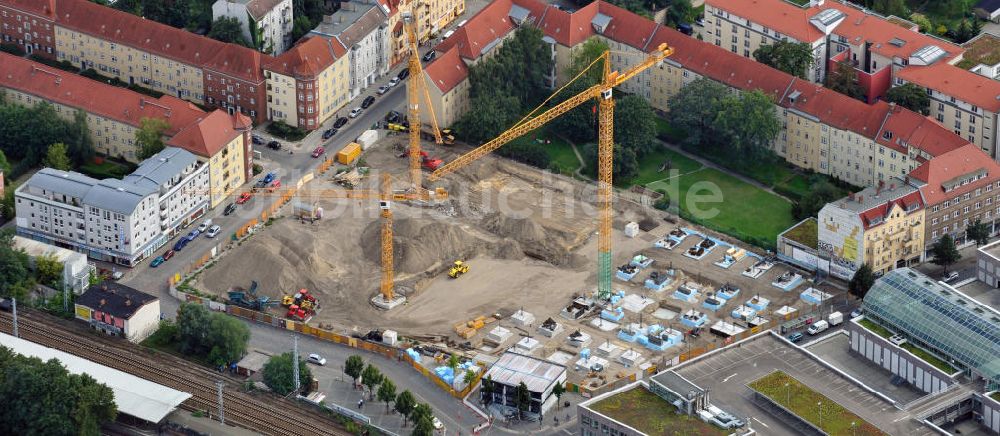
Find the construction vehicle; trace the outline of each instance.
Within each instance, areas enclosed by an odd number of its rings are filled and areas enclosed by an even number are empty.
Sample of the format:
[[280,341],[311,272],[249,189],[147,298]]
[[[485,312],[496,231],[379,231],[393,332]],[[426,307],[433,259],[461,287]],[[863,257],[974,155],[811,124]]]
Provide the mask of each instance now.
[[[439,133],[441,140],[440,144],[445,145],[453,145],[455,140],[451,129],[442,129]],[[421,126],[420,134],[422,139],[429,141],[436,141],[437,136],[436,136],[431,128],[427,126]],[[407,132],[409,129],[409,124],[405,122],[399,123],[387,123],[386,128],[393,131]]]
[[[421,149],[420,156],[421,164],[422,168],[430,171],[434,171],[442,165],[444,161],[438,158],[429,156],[427,152]],[[409,151],[405,149],[402,153],[398,154],[398,157],[403,158],[409,156]]]
[[317,299],[305,289],[301,289],[293,295],[284,295],[282,301],[282,305],[286,307],[296,306],[307,311],[315,311],[319,306]]
[[[428,181],[435,181],[494,151],[503,145],[532,131],[578,106],[593,99],[598,99],[598,208],[599,212],[598,265],[598,278],[597,297],[602,300],[611,299],[612,265],[611,246],[612,212],[613,134],[614,109],[613,88],[659,63],[673,53],[673,49],[666,44],[661,44],[639,64],[623,72],[611,71],[609,50],[603,53],[565,85],[554,93],[512,127],[495,138],[448,163],[440,167],[428,176]],[[543,108],[564,89],[589,71],[599,62],[603,63],[603,73],[601,82],[551,107],[538,115],[533,115]]]
[[469,265],[461,260],[456,260],[451,267],[448,274],[452,279],[457,278],[469,271]]
[[286,318],[292,319],[298,321],[304,322],[313,314],[297,305],[293,305],[289,306],[289,309],[286,314]]
[[269,296],[258,296],[256,292],[258,285],[257,281],[252,281],[250,289],[244,290],[241,288],[234,288],[228,291],[228,300],[233,304],[242,307],[257,311],[267,311],[268,308],[276,306],[279,303],[275,300],[271,300]]

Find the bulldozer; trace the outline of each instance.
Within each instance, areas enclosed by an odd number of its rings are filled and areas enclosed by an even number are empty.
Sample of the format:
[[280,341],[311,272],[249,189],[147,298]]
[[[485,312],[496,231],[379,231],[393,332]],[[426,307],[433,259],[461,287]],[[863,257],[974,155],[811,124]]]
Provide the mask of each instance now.
[[464,262],[465,261],[460,260],[456,260],[453,265],[450,269],[448,274],[452,279],[457,278],[463,274],[469,272],[469,265]]

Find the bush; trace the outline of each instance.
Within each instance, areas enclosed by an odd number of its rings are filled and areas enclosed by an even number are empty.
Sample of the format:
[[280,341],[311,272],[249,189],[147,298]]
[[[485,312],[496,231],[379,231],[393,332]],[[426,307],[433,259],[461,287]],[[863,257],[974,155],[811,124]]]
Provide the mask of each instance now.
[[551,163],[551,158],[547,152],[542,148],[533,143],[527,143],[513,142],[497,150],[497,154],[511,159],[520,162],[540,168],[549,168]]
[[38,54],[33,54],[28,57],[33,61],[66,71],[75,73],[79,72],[79,68],[76,67],[72,62],[66,61],[58,61],[48,58],[42,56]]
[[266,129],[268,133],[288,141],[300,141],[306,136],[307,132],[299,127],[289,125],[281,121],[275,121],[268,125]]
[[17,56],[24,56],[25,52],[20,45],[12,43],[2,43],[0,46],[0,51],[1,51]]
[[253,164],[252,167],[252,174],[255,176],[263,172],[263,167],[259,164]]

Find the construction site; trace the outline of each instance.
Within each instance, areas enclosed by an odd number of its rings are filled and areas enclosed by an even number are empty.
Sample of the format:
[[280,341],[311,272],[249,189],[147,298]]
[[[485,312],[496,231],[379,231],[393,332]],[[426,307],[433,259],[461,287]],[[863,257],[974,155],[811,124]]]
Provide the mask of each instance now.
[[[739,244],[630,199],[611,197],[611,129],[600,129],[599,181],[576,180],[494,156],[490,152],[583,102],[597,98],[601,103],[602,125],[610,126],[610,89],[670,54],[665,46],[644,63],[622,74],[605,70],[605,81],[533,118],[526,118],[498,138],[477,148],[437,140],[423,143],[419,129],[390,135],[367,145],[358,159],[345,160],[309,181],[269,224],[202,272],[192,285],[243,306],[349,334],[391,330],[404,337],[489,358],[511,348],[576,370],[569,380],[595,387],[633,371],[671,360],[685,350],[726,343],[756,327],[790,319],[834,298],[833,291],[814,289],[807,278]],[[420,86],[410,86],[409,122],[419,123]],[[419,77],[419,62],[410,62],[413,77]],[[429,155],[444,162],[427,163]],[[241,290],[252,283],[252,293]]]

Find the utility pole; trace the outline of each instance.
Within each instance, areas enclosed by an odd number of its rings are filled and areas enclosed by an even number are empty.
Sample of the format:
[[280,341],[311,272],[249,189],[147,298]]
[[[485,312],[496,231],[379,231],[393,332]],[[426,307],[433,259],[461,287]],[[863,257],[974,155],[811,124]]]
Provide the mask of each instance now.
[[67,313],[69,312],[69,305],[68,307],[70,293],[69,292],[69,287],[64,284],[63,287],[63,302],[64,312]]
[[301,391],[300,383],[299,364],[299,360],[297,335],[293,335],[293,363],[292,361],[293,369],[293,374],[294,384],[296,395]]
[[225,424],[225,420],[223,398],[223,389],[224,383],[221,379],[216,382],[217,389],[218,413],[219,420],[221,424]]
[[13,327],[12,332],[14,337],[19,337],[18,326],[17,303],[17,299],[12,297],[12,307],[13,323]]

